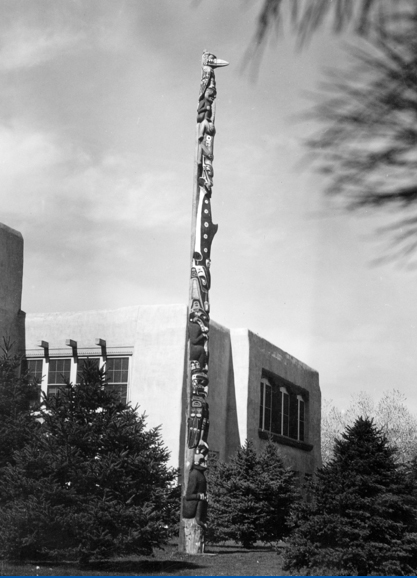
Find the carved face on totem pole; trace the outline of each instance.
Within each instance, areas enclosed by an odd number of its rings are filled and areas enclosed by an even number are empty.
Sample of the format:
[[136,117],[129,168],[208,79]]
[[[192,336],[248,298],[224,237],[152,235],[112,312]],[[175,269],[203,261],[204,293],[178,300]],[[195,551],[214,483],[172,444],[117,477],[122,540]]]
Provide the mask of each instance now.
[[209,452],[209,447],[207,443],[203,441],[201,441],[196,449],[194,456],[194,466],[198,466],[203,469],[207,469],[208,456]]

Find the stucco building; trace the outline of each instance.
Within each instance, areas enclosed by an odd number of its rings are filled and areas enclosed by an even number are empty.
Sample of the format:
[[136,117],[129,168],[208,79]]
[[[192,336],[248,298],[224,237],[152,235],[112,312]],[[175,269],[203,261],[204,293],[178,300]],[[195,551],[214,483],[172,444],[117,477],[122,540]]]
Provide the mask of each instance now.
[[[25,316],[20,307],[23,265],[23,239],[19,233],[3,226],[0,230],[0,264],[2,274],[0,284],[3,307],[0,311],[0,330],[3,335],[12,335],[19,348],[26,353],[30,370],[40,378],[44,394],[55,395],[66,378],[74,382],[85,358],[92,358],[100,365],[106,364],[109,386],[118,391],[121,397],[147,413],[149,426],[161,425],[162,436],[171,453],[171,464],[178,466],[183,463],[183,452],[186,429],[183,408],[186,386],[187,305],[136,306],[104,311],[83,311],[63,313],[29,313]],[[210,424],[209,447],[226,461],[247,438],[260,448],[270,436],[280,447],[284,460],[301,474],[310,474],[321,464],[320,443],[321,400],[318,373],[276,346],[246,329],[228,329],[211,320],[210,327],[210,343],[209,390]]]

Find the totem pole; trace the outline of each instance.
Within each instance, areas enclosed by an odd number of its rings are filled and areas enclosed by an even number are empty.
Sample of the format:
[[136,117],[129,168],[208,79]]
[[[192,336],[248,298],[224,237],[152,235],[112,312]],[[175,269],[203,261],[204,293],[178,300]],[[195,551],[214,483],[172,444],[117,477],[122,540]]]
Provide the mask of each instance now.
[[205,473],[209,448],[207,441],[209,429],[209,410],[207,400],[209,383],[208,374],[209,352],[209,324],[210,316],[209,293],[211,280],[210,275],[210,259],[211,245],[218,228],[212,221],[211,208],[211,199],[213,183],[213,156],[215,129],[215,110],[216,88],[214,69],[223,66],[227,66],[228,62],[219,59],[205,50],[202,57],[202,73],[197,114],[197,140],[193,200],[190,285],[188,315],[188,363],[186,420],[187,428],[183,478],[182,516],[180,532],[180,550],[192,554],[202,553],[204,549],[204,535],[207,506],[207,498]]

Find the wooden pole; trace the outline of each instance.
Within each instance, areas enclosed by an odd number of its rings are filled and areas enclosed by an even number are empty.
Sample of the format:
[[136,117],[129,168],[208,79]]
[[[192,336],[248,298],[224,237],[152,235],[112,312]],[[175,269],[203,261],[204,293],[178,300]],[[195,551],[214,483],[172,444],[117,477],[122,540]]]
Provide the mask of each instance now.
[[204,473],[207,467],[209,420],[209,412],[207,397],[209,384],[208,375],[209,353],[209,327],[210,315],[209,292],[211,283],[210,270],[211,244],[218,227],[212,223],[211,202],[213,182],[213,163],[214,153],[216,84],[214,70],[218,67],[227,66],[228,62],[219,59],[204,50],[202,58],[202,72],[197,113],[196,145],[193,188],[189,298],[188,308],[187,377],[186,407],[182,408],[186,417],[187,430],[184,452],[179,550],[189,554],[200,554],[204,552],[204,536],[207,506],[207,487]]

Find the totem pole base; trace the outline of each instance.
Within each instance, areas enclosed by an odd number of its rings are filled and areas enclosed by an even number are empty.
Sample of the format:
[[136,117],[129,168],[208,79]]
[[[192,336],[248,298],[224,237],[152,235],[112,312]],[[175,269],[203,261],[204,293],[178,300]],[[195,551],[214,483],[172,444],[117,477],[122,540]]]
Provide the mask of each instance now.
[[196,523],[195,518],[190,519],[183,519],[184,529],[184,552],[188,554],[204,554],[204,530],[201,526]]

